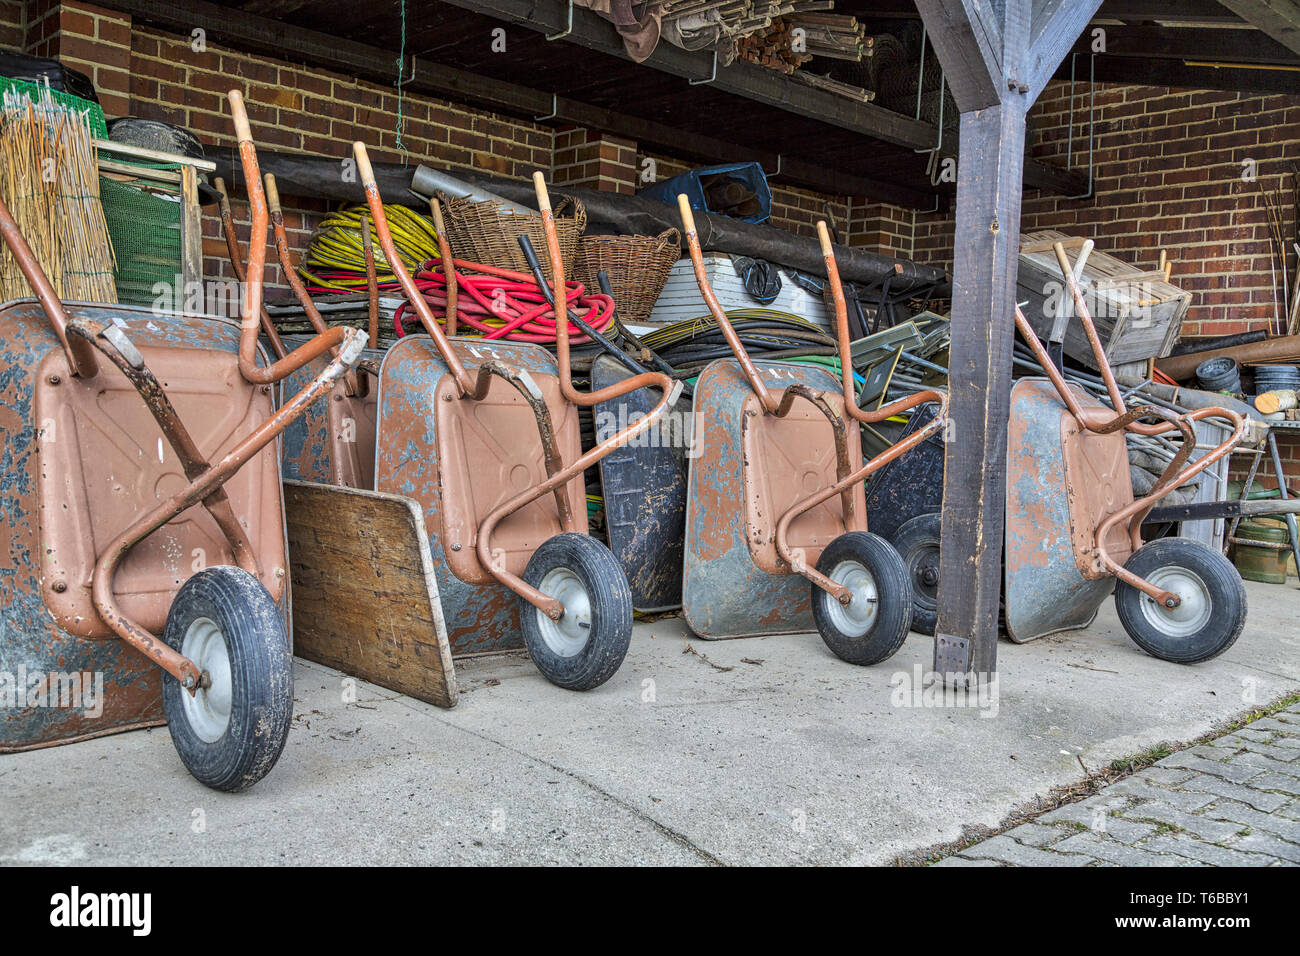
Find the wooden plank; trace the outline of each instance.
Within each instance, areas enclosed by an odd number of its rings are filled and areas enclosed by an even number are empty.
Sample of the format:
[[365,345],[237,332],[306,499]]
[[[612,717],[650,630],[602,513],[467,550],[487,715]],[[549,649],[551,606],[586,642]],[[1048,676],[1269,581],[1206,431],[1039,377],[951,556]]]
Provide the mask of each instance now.
[[295,655],[447,709],[456,704],[457,687],[421,509],[410,499],[395,495],[296,481],[284,481],[293,602],[294,651]]
[[1101,5],[1101,0],[1069,0],[1068,4],[1057,0],[1035,0],[1033,5],[1034,33],[1029,39],[1030,44],[1019,69],[1019,81],[1027,87],[1031,104],[1039,96],[1079,36]]
[[[1161,60],[1150,57],[1097,55],[1092,66],[1081,57],[1078,66],[1078,78],[1086,79],[1090,70],[1095,70],[1096,82],[1145,85],[1194,90],[1212,90],[1269,94],[1278,93],[1294,95],[1300,78],[1298,68],[1256,66],[1222,67],[1202,61],[1181,61]],[[1070,80],[1068,57],[1055,75],[1057,80]]]
[[202,256],[202,216],[197,185],[197,172],[195,167],[187,165],[181,168],[181,195],[182,201],[181,224],[181,290],[187,301],[191,289],[200,289],[203,277]]
[[184,181],[181,172],[141,166],[134,166],[122,163],[117,163],[101,158],[96,161],[100,173],[111,173],[129,177],[134,179],[168,183],[172,185],[179,185]]
[[1300,54],[1300,3],[1295,0],[1220,0],[1221,4],[1292,51]]
[[[1300,66],[1300,55],[1255,29],[1206,29],[1197,27],[1155,26],[1120,26],[1106,25],[1106,57],[1123,56],[1145,60],[1208,61],[1241,64]],[[1089,31],[1074,46],[1074,51],[1085,54],[1091,51],[1092,38]]]
[[95,139],[95,146],[97,150],[154,162],[186,166],[209,173],[215,170],[215,163],[209,160],[188,157],[180,154],[173,154],[103,139]]

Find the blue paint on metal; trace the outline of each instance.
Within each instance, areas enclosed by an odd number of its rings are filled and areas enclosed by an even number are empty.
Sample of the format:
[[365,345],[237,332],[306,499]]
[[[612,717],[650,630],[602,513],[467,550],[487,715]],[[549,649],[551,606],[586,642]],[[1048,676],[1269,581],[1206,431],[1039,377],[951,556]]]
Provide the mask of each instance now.
[[[1087,627],[1112,591],[1116,580],[1110,576],[1090,581],[1079,572],[1070,532],[1070,504],[1062,442],[1062,423],[1072,418],[1050,381],[1044,378],[1021,378],[1012,389],[1007,453],[1006,548],[1004,600],[1007,632],[1019,644],[1058,631]],[[1083,407],[1099,405],[1090,395],[1075,388]]]
[[[434,405],[438,384],[450,373],[428,335],[406,336],[388,350],[381,365],[377,421],[376,489],[413,498],[423,509],[432,560],[452,653],[458,655],[523,648],[519,621],[521,598],[495,581],[485,584],[467,583],[450,571],[442,520],[442,475]],[[538,345],[456,337],[452,339],[464,364],[472,372],[491,350],[506,365],[539,376],[558,376],[556,358]],[[567,462],[577,450],[561,448]],[[499,436],[500,441],[509,442],[513,436]]]
[[[34,415],[38,367],[61,346],[38,302],[23,298],[0,305],[0,430],[5,440],[0,462],[0,677],[0,752],[47,746],[164,722],[161,705],[162,671],[119,639],[81,639],[57,625],[43,599],[39,520],[33,509],[37,498],[36,476],[40,458],[39,427]],[[193,317],[132,307],[65,304],[69,316],[119,324],[137,347],[174,347],[238,352],[238,324],[210,317]],[[74,675],[102,676],[102,697],[88,696],[83,685],[79,707],[51,705],[47,689],[68,686],[63,675]]]
[[[685,448],[691,403],[683,395],[666,418],[632,443],[616,449],[599,462],[609,547],[627,576],[635,610],[649,612],[680,607],[688,467]],[[594,405],[598,442],[649,413],[658,400],[658,393],[645,388],[615,400]],[[611,356],[598,356],[592,366],[592,390],[599,390],[627,379],[632,374]]]
[[[756,565],[746,538],[746,499],[743,436],[744,400],[753,392],[737,361],[726,358],[709,364],[699,377],[693,396],[702,445],[691,462],[687,497],[685,551],[683,577],[683,611],[690,629],[701,638],[716,639],[813,631],[810,582],[797,573],[771,574]],[[755,363],[771,388],[779,391],[797,382],[837,396],[841,383],[825,369],[762,361]]]

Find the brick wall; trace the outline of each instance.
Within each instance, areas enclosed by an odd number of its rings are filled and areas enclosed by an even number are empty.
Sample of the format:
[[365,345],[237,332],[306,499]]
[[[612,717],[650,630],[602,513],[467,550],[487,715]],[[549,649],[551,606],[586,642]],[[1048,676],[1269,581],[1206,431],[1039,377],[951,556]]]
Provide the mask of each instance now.
[[101,105],[107,115],[125,115],[129,110],[131,20],[129,16],[87,4],[58,3],[53,0],[30,0],[26,5],[27,13],[25,49],[33,55],[58,59],[66,65],[87,75],[94,81]]
[[911,258],[915,237],[915,217],[911,210],[887,204],[854,198],[849,209],[850,230],[847,239],[847,245],[871,248],[883,254],[903,258]]
[[577,127],[565,127],[555,131],[551,172],[551,178],[554,184],[596,189],[630,195],[637,189],[636,143],[600,132]]
[[[1162,248],[1173,258],[1172,281],[1193,293],[1193,303],[1183,327],[1186,335],[1219,335],[1265,326],[1274,313],[1264,204],[1258,186],[1272,188],[1300,157],[1300,96],[1273,96],[1102,85],[1096,95],[1094,198],[1079,201],[1030,193],[1023,202],[1021,231],[1051,229],[1093,237],[1105,251],[1137,266],[1154,268]],[[1069,84],[1054,83],[1031,111],[1030,155],[1064,167],[1069,139]],[[951,264],[954,225],[949,215],[917,215],[914,254],[923,261]],[[1087,92],[1080,86],[1075,97],[1073,167],[1087,172]],[[1242,178],[1252,162],[1258,183]],[[1293,210],[1287,209],[1287,223],[1293,222]]]
[[25,4],[22,0],[0,0],[0,50],[19,52],[24,48],[26,35]]
[[[1274,311],[1265,211],[1259,185],[1272,190],[1300,157],[1300,95],[1261,95],[1102,85],[1097,90],[1093,167],[1095,199],[1073,200],[1027,192],[1022,206],[1022,232],[1050,229],[1094,238],[1101,249],[1138,267],[1155,268],[1161,248],[1173,259],[1171,281],[1194,294],[1183,328],[1184,336],[1217,335],[1269,327]],[[1068,83],[1051,84],[1030,113],[1030,154],[1064,167],[1070,129]],[[919,260],[951,268],[954,224],[951,215],[916,215],[913,254]],[[1073,168],[1087,173],[1087,88],[1079,85],[1075,94]],[[1287,474],[1300,484],[1300,442],[1286,434],[1278,441]],[[1293,235],[1294,209],[1285,212],[1288,234]],[[1252,160],[1257,183],[1242,177]],[[1288,260],[1294,275],[1295,255]]]

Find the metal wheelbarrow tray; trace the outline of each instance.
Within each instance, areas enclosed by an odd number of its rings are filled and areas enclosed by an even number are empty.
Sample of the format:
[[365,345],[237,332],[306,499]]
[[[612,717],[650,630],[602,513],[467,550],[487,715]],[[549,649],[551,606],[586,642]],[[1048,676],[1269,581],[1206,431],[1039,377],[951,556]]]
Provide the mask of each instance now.
[[[0,721],[0,749],[24,749],[157,722],[164,715],[181,758],[196,779],[219,790],[241,790],[255,783],[279,760],[292,715],[292,665],[285,623],[288,595],[283,514],[274,443],[287,424],[333,385],[358,358],[363,341],[354,330],[335,329],[268,367],[255,342],[265,245],[254,241],[241,322],[106,306],[63,306],[7,210],[0,204],[0,230],[40,303],[13,303],[0,311],[10,492],[5,497],[3,524],[8,544],[0,575],[4,620],[0,667],[27,676],[40,667],[36,688]],[[276,411],[271,387],[291,371],[332,349],[335,357],[317,377]],[[88,678],[104,684],[100,713],[77,713],[64,702]],[[238,92],[230,97],[242,157],[248,162],[253,147]],[[267,228],[266,206],[253,203],[254,235]],[[60,683],[58,699],[49,699],[51,680]]]
[[[1055,244],[1056,258],[1109,395],[1111,408],[1066,382],[1018,306],[1015,315],[1017,327],[1048,376],[1019,380],[1013,388],[1007,451],[1005,601],[1007,630],[1014,641],[1023,642],[1064,629],[1086,626],[1113,589],[1120,622],[1134,643],[1155,657],[1193,664],[1219,655],[1234,643],[1245,625],[1247,599],[1239,574],[1221,553],[1187,538],[1160,538],[1144,544],[1140,526],[1157,501],[1228,454],[1243,438],[1247,424],[1236,412],[1213,406],[1181,415],[1151,404],[1128,409],[1113,376],[1096,329],[1062,244]],[[1147,496],[1134,498],[1125,433],[1153,436],[1179,432],[1183,443]],[[1231,426],[1231,435],[1194,462],[1187,462],[1196,445],[1194,424],[1204,418],[1219,418]]]
[[[874,664],[886,659],[900,647],[910,628],[913,598],[907,570],[895,548],[868,530],[863,480],[938,432],[946,422],[947,396],[930,389],[872,411],[859,409],[854,388],[846,303],[826,225],[817,224],[835,309],[840,376],[802,365],[752,361],[708,284],[691,210],[683,195],[678,206],[701,293],[735,357],[710,363],[698,378],[694,398],[697,419],[702,425],[688,483],[682,606],[689,627],[702,638],[725,638],[817,630],[832,653],[853,664]],[[864,464],[858,424],[876,422],[929,401],[941,404],[933,420]]]
[[[578,393],[570,378],[569,321],[556,306],[556,356],[537,345],[456,336],[452,308],[445,332],[396,252],[364,144],[356,143],[353,150],[381,246],[426,334],[406,337],[389,349],[379,370],[375,488],[413,499],[423,508],[431,558],[453,654],[478,653],[525,646],[544,677],[574,691],[592,689],[610,678],[621,664],[631,640],[632,598],[625,575],[609,550],[588,535],[582,472],[654,425],[675,401],[681,389],[664,374],[648,372],[598,392]],[[582,454],[577,407],[614,399],[650,385],[662,393],[647,416]],[[564,267],[544,179],[539,172],[534,178],[552,269],[551,301],[564,302]],[[454,269],[448,271],[448,297],[455,296]]]

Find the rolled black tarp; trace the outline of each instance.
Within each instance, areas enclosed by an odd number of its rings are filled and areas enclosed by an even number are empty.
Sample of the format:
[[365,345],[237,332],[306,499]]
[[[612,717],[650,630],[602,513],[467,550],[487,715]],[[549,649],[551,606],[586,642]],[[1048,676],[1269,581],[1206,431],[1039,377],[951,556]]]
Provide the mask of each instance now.
[[[825,271],[818,240],[767,225],[746,223],[729,217],[697,212],[695,218],[703,249],[762,259],[819,276]],[[258,151],[261,172],[274,174],[281,194],[362,203],[364,196],[350,159]],[[657,235],[670,227],[681,229],[676,208],[652,200],[583,188],[555,187],[555,192],[581,199],[587,210],[588,232]],[[847,281],[871,286],[892,273],[891,294],[925,289],[933,284],[935,298],[946,298],[951,288],[945,271],[906,260],[883,256],[860,248],[837,245],[834,249],[841,276]],[[417,164],[375,163],[374,171],[383,201],[426,211],[427,201],[409,190]],[[535,195],[531,183],[457,172],[452,174],[474,187],[495,193],[508,200],[535,208]],[[243,174],[235,152],[225,149],[215,157],[218,175],[240,185]]]

